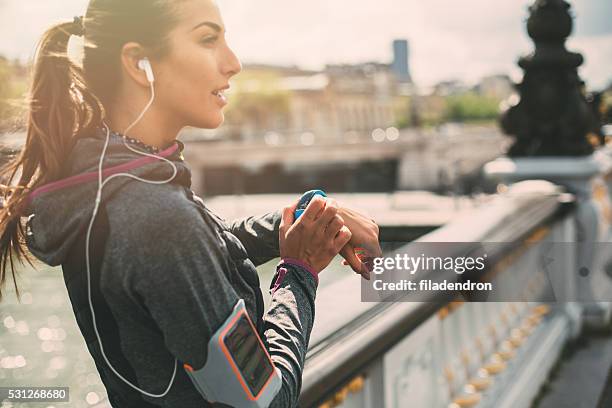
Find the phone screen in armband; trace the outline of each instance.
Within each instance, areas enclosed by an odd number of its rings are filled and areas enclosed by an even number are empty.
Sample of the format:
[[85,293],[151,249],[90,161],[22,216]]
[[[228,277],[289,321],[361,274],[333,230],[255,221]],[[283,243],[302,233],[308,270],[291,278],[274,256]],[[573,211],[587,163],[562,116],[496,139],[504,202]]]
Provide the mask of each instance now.
[[237,315],[237,321],[229,327],[229,331],[222,339],[225,347],[241,376],[245,381],[252,396],[255,397],[259,394],[274,371],[274,368],[270,359],[259,339],[253,335],[253,329],[246,315],[244,313]]
[[185,369],[197,389],[207,401],[223,403],[238,408],[263,408],[269,405],[282,387],[282,376],[280,370],[274,366],[273,362],[248,314],[243,299],[239,299],[231,314],[209,340],[207,346],[207,359],[203,367],[195,370],[189,364],[185,364]]

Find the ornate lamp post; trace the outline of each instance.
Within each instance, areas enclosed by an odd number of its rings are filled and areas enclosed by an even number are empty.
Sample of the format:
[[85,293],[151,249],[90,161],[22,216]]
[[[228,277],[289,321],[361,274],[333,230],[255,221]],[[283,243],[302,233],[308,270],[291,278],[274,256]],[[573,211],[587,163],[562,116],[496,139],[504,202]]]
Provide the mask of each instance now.
[[[583,62],[582,55],[565,50],[565,41],[572,29],[572,18],[569,12],[570,5],[565,0],[536,0],[531,7],[527,25],[528,34],[535,41],[535,52],[518,60],[525,73],[523,80],[516,88],[520,93],[520,101],[504,113],[501,119],[502,130],[517,138],[506,157],[501,157],[484,165],[484,173],[490,179],[506,185],[523,181],[535,189],[543,179],[562,187],[574,195],[576,204],[572,220],[562,241],[574,242],[573,260],[567,262],[569,276],[552,275],[551,281],[563,279],[572,289],[560,294],[559,300],[567,300],[581,310],[583,324],[600,327],[609,324],[612,318],[612,304],[604,302],[594,294],[604,288],[609,289],[612,283],[602,278],[607,263],[612,261],[612,255],[597,243],[608,242],[612,233],[611,202],[606,177],[612,170],[612,160],[600,151],[596,153],[586,137],[593,128],[594,115],[582,91],[583,83],[577,75],[577,69]],[[579,271],[590,271],[587,275]]]
[[581,89],[582,83],[577,73],[577,68],[584,62],[581,54],[570,52],[565,48],[566,38],[571,34],[573,21],[569,11],[570,6],[565,0],[537,0],[529,9],[530,13],[527,23],[527,30],[535,45],[535,52],[519,59],[518,65],[524,70],[523,82],[517,85],[521,100],[504,113],[501,119],[501,124],[505,133],[515,136],[516,141],[507,154],[511,157],[534,156],[580,156],[592,154],[593,148],[586,138],[594,118]]

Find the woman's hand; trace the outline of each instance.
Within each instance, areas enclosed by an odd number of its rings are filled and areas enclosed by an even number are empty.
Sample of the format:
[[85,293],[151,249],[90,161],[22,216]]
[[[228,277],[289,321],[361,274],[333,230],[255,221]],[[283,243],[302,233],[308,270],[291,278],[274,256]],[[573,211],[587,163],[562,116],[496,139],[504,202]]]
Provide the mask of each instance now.
[[[370,269],[367,265],[367,260],[382,256],[382,251],[379,242],[379,227],[372,219],[355,211],[339,205],[339,213],[346,225],[352,234],[351,240],[342,249],[340,253],[344,258],[343,264],[350,265],[352,269],[366,279],[370,280]],[[354,253],[357,248],[362,248],[366,251],[361,257]]]
[[335,200],[326,200],[320,196],[315,196],[311,201],[300,218],[294,222],[294,212],[297,206],[297,201],[294,205],[284,208],[281,223],[279,229],[279,245],[281,258],[294,258],[306,263],[318,273],[329,265],[331,261],[350,240],[352,235],[350,231],[338,213],[339,208]]

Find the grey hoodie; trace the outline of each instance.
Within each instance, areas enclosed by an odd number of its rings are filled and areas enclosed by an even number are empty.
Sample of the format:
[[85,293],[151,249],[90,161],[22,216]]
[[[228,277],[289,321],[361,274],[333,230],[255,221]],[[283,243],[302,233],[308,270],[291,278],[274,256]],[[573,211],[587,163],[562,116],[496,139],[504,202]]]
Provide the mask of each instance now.
[[[121,375],[149,393],[160,394],[166,390],[173,372],[175,358],[179,360],[176,376],[168,394],[160,399],[146,396],[128,386],[114,374],[104,360],[93,328],[87,295],[85,259],[85,233],[92,214],[98,182],[97,174],[98,162],[107,134],[99,128],[94,134],[79,138],[67,164],[69,177],[36,189],[31,195],[26,241],[31,252],[44,263],[53,266],[62,265],[63,274],[77,322],[105,386],[113,407],[201,407],[209,405],[200,395],[183,369],[185,363],[197,370],[205,365],[207,342],[229,315],[239,298],[244,299],[247,310],[274,362],[282,374],[284,385],[271,406],[280,407],[296,406],[299,394],[303,367],[314,318],[314,303],[317,281],[309,272],[297,265],[287,265],[289,271],[279,284],[277,271],[270,287],[276,286],[269,309],[265,312],[256,266],[279,255],[278,240],[279,212],[228,222],[213,214],[191,190],[191,173],[182,156],[183,144],[178,140],[159,154],[173,162],[179,171],[170,184],[152,185],[127,177],[116,177],[105,185],[90,244],[92,300],[98,328],[106,356]],[[120,136],[112,134],[104,162],[105,177],[118,171],[127,172],[149,180],[163,180],[172,177],[172,168],[167,162],[134,153],[125,147]]]

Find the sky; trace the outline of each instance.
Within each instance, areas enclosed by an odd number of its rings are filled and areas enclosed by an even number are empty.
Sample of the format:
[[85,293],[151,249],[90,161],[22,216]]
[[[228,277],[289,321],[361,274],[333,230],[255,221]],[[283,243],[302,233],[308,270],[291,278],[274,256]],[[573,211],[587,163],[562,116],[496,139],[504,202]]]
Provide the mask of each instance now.
[[[516,63],[518,57],[530,53],[534,46],[526,34],[525,21],[528,15],[527,7],[534,0],[319,0],[299,1],[277,0],[217,0],[226,26],[229,43],[243,63],[258,63],[292,65],[315,69],[321,68],[327,63],[354,63],[368,61],[390,62],[392,55],[391,43],[394,38],[406,38],[410,44],[410,67],[415,83],[428,87],[442,80],[459,79],[472,84],[485,75],[507,73],[517,82],[522,74]],[[55,22],[72,20],[73,16],[84,14],[88,0],[0,0],[0,55],[27,60],[32,56],[36,42],[46,27]],[[567,49],[584,54],[585,62],[579,72],[589,88],[598,89],[612,82],[612,0],[575,0],[570,2],[575,19],[574,31],[567,43]]]

